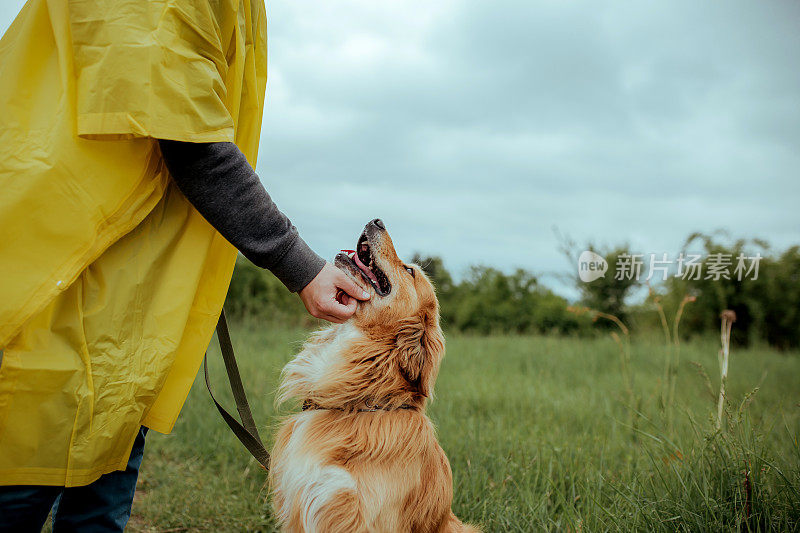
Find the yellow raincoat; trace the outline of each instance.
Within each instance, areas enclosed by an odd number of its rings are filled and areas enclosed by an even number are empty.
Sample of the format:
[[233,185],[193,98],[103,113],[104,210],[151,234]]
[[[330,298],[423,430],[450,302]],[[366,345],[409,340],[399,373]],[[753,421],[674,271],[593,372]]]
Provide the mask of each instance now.
[[90,483],[105,473],[124,468],[140,424],[161,432],[170,432],[196,374],[223,303],[237,251],[196,212],[169,179],[155,138],[200,142],[233,141],[255,165],[266,81],[266,21],[263,0],[29,0],[0,43],[0,389],[0,485],[27,484],[76,486]]

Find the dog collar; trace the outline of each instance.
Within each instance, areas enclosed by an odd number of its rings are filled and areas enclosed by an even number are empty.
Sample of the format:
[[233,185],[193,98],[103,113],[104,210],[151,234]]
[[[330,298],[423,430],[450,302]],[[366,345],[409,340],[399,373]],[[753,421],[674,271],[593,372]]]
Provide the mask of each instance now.
[[[396,408],[391,408],[374,405],[365,402],[364,407],[354,409],[351,411],[360,412],[391,411],[402,409],[405,410],[417,410],[417,407],[409,404],[403,404]],[[327,410],[350,411],[350,409],[339,407],[323,407],[310,399],[306,399],[302,405],[302,411],[315,410]]]

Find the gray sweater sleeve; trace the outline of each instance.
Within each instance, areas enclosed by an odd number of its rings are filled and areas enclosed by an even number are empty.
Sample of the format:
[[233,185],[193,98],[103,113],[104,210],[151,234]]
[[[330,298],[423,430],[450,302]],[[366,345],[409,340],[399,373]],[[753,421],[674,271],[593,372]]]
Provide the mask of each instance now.
[[227,142],[199,143],[159,140],[161,151],[169,171],[178,186],[189,201],[211,225],[246,257],[256,265],[270,270],[292,292],[300,292],[319,272],[326,263],[303,240],[289,220],[274,203],[245,157],[235,144]]

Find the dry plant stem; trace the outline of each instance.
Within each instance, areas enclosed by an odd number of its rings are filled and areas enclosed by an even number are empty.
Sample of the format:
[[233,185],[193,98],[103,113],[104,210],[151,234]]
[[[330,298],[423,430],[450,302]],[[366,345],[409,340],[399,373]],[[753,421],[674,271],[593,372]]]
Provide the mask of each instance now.
[[618,345],[620,352],[621,367],[623,378],[626,384],[627,390],[629,397],[632,402],[633,396],[632,382],[629,364],[630,360],[627,342],[623,341],[616,332],[611,332],[612,337]]
[[679,326],[685,306],[689,302],[694,301],[694,297],[687,295],[682,299],[673,321],[673,327],[671,333],[664,310],[658,299],[654,299],[654,303],[658,312],[665,338],[666,345],[662,394],[662,403],[668,427],[671,427],[672,421],[672,407],[674,402],[677,379],[677,373],[680,360],[680,353]]
[[666,344],[663,384],[662,401],[665,411],[668,412],[669,403],[668,393],[672,379],[672,346],[671,337],[666,317],[663,308],[659,302],[655,301],[656,306],[664,333]]
[[630,339],[629,330],[619,318],[613,315],[604,313],[598,311],[594,311],[594,317],[607,319],[617,325],[624,337],[624,341],[620,335],[615,332],[611,332],[612,337],[618,345],[620,352],[621,368],[621,372],[627,391],[628,398],[630,406],[630,425],[633,430],[635,439],[635,413],[636,405],[633,384],[633,375],[630,366]]
[[668,323],[662,306],[656,299],[655,303],[661,322],[665,337],[666,347],[665,351],[664,374],[661,398],[665,416],[667,428],[671,429],[672,425],[671,414],[671,405],[672,403],[670,395],[671,385],[674,381],[675,377],[675,370],[672,366],[673,362],[672,349],[672,345]]
[[679,326],[685,306],[688,303],[696,299],[692,296],[685,296],[682,300],[677,312],[675,316],[673,329],[674,343],[676,347],[679,347],[679,343],[678,330]]
[[750,521],[752,504],[752,486],[750,476],[750,462],[748,459],[744,475],[744,481],[743,481],[745,496],[745,500],[744,519],[747,523]]
[[678,367],[680,363],[680,351],[679,328],[680,323],[685,306],[689,302],[694,301],[694,297],[690,296],[684,296],[677,311],[673,322],[672,340],[673,350],[672,348],[673,360],[673,373],[668,395],[668,403],[671,407],[674,401],[676,388]]
[[627,340],[629,337],[629,330],[621,320],[616,316],[598,311],[593,311],[594,315],[597,317],[606,319],[611,321],[615,323],[620,329],[625,336]]
[[721,341],[722,347],[719,353],[721,370],[721,378],[720,391],[718,403],[717,422],[717,429],[721,429],[725,394],[725,390],[728,372],[729,352],[730,335],[732,326],[732,321],[726,313],[723,313],[721,327]]

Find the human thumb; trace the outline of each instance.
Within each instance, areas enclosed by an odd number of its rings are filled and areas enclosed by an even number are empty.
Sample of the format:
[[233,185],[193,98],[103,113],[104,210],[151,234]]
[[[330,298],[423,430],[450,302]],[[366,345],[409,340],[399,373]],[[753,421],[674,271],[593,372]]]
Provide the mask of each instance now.
[[353,298],[360,300],[367,300],[370,298],[370,294],[362,288],[344,273],[340,273],[337,280],[337,286]]

